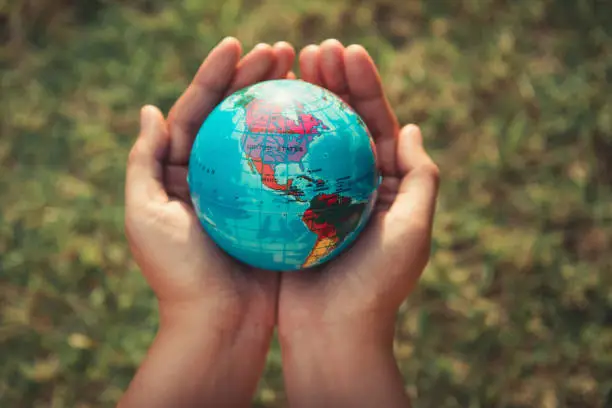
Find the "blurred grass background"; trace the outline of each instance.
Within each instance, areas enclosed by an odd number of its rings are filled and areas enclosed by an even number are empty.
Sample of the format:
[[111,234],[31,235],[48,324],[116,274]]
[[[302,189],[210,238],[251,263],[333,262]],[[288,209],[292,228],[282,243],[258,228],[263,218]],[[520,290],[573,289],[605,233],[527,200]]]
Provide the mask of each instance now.
[[[498,0],[225,0],[168,2],[160,0],[0,0],[0,407],[111,407],[120,397],[154,336],[157,318],[152,296],[132,261],[123,236],[123,180],[127,153],[137,133],[138,109],[147,102],[168,110],[213,45],[227,34],[240,38],[246,50],[258,42],[291,41],[297,48],[335,36],[346,45],[360,42],[371,52],[381,70],[388,94],[401,121],[421,124],[427,145],[441,169],[442,182],[432,261],[416,294],[407,301],[398,322],[396,353],[410,394],[417,398],[415,407],[612,407],[612,1]],[[256,398],[257,407],[284,406],[280,353],[275,344]]]

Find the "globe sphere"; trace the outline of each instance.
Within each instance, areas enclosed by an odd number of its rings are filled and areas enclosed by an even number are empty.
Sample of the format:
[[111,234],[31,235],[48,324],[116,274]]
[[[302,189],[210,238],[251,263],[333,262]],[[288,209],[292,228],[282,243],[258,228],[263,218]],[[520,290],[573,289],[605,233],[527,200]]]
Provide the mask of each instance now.
[[187,176],[193,205],[202,226],[217,245],[234,258],[253,267],[278,271],[304,270],[327,262],[351,246],[367,224],[376,201],[380,177],[377,167],[375,145],[363,120],[350,106],[328,90],[301,80],[284,79],[261,82],[237,91],[222,101],[205,120],[197,134],[192,148]]

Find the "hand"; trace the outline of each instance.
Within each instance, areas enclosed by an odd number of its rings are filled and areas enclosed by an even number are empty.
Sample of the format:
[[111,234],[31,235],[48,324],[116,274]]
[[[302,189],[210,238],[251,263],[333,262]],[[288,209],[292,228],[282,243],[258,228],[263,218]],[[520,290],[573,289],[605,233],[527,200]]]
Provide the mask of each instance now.
[[363,47],[355,45],[345,48],[337,40],[327,40],[320,45],[307,47],[300,53],[300,66],[302,79],[325,87],[341,97],[362,116],[375,139],[379,164],[383,177],[376,209],[368,226],[352,248],[334,260],[316,269],[282,275],[279,304],[279,333],[283,355],[286,387],[290,401],[300,406],[404,406],[408,403],[403,391],[403,382],[392,355],[395,317],[398,308],[415,286],[429,258],[432,225],[438,186],[438,169],[424,150],[420,129],[411,124],[401,130],[385,96],[376,67]]
[[141,406],[178,406],[206,402],[217,406],[249,403],[264,365],[266,353],[276,320],[278,276],[268,271],[254,270],[237,263],[219,249],[205,234],[191,205],[186,177],[191,146],[201,124],[223,97],[238,89],[263,80],[287,77],[296,54],[289,44],[259,45],[241,59],[241,45],[236,39],[228,38],[221,42],[208,56],[199,69],[192,82],[170,111],[167,123],[160,111],[152,106],[143,107],[141,114],[141,132],[129,155],[126,183],[125,229],[132,253],[158,300],[160,313],[160,333],[121,403],[128,405]]

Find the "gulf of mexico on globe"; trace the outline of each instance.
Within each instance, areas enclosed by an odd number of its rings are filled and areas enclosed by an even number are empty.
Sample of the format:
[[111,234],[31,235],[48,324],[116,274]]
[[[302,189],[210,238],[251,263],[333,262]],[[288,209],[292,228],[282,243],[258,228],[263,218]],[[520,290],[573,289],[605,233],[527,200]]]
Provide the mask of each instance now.
[[211,238],[231,256],[254,267],[280,271],[299,270],[321,264],[333,258],[352,244],[369,220],[376,200],[380,177],[377,169],[375,147],[368,129],[356,112],[330,91],[300,80],[272,80],[259,83],[238,91],[221,102],[203,123],[195,139],[190,158],[188,177],[191,197],[200,222]]

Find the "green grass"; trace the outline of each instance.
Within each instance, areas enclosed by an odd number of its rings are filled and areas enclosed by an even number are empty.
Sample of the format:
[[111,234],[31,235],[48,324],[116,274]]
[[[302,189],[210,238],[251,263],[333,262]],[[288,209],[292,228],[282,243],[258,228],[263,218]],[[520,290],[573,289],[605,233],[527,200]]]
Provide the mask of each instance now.
[[[291,41],[297,48],[332,37],[366,46],[379,65],[389,96],[401,121],[421,124],[427,145],[441,169],[442,180],[432,260],[416,293],[409,298],[398,319],[397,356],[410,394],[417,398],[416,407],[612,407],[612,25],[612,4],[606,1],[500,0],[428,1],[358,0],[249,0],[164,2],[160,0],[4,1],[0,4],[0,407],[112,407],[132,376],[155,333],[157,318],[152,295],[131,259],[123,234],[123,180],[127,153],[137,133],[138,109],[145,103],[155,103],[167,112],[212,46],[225,35],[237,36],[247,49],[258,42]],[[275,407],[284,404],[279,347],[275,344],[256,399],[260,407]]]

